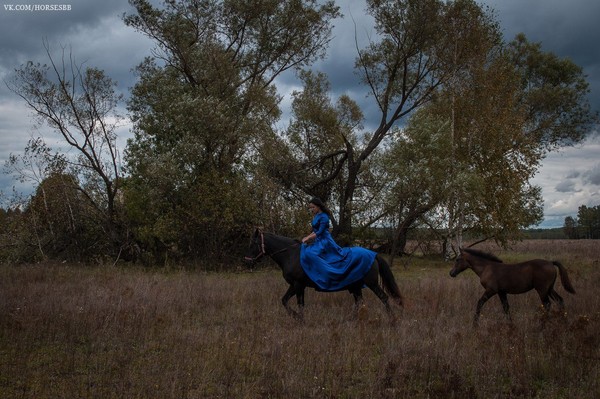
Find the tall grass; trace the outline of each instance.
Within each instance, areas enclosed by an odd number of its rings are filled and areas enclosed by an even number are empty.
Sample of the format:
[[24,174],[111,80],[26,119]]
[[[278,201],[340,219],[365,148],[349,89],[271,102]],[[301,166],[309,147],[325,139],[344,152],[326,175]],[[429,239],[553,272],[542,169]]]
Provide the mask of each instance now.
[[600,396],[600,310],[598,297],[600,280],[599,255],[593,241],[589,247],[562,251],[562,258],[548,252],[564,244],[558,244],[496,253],[507,260],[547,253],[567,266],[578,294],[567,294],[558,283],[557,290],[565,298],[567,314],[556,311],[545,317],[534,292],[509,298],[514,323],[505,321],[498,299],[491,299],[484,308],[478,329],[471,324],[476,301],[483,292],[475,275],[469,271],[452,280],[448,275],[451,264],[417,258],[407,269],[397,264],[393,269],[407,304],[404,310],[396,307],[398,321],[392,324],[374,294],[365,291],[365,303],[356,320],[351,320],[353,297],[345,292],[325,294],[307,290],[304,324],[297,323],[287,315],[279,301],[287,286],[278,271],[267,267],[257,271],[224,274],[108,267],[87,267],[63,265],[0,266],[0,398],[444,398],[595,398]]

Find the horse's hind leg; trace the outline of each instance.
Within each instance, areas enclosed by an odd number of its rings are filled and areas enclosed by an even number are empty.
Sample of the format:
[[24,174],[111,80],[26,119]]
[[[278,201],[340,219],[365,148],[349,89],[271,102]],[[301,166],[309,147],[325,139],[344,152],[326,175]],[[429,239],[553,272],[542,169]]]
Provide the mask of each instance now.
[[388,314],[389,314],[393,321],[394,317],[395,318],[389,303],[389,297],[384,291],[378,284],[367,284],[367,285],[375,294],[381,301],[384,305]]
[[557,302],[561,310],[564,311],[565,307],[563,298],[552,288],[549,294],[549,297],[553,300]]
[[540,290],[538,290],[538,294],[543,305],[544,309],[547,313],[550,311],[551,303],[550,298],[552,297],[552,293],[553,289],[551,286],[547,291],[543,292],[545,291],[540,292]]

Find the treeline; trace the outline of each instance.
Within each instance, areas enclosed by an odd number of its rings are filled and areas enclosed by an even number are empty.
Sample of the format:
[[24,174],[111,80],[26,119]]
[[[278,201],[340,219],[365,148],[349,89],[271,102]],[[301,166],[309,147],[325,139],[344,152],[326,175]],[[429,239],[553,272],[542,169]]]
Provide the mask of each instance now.
[[[37,187],[29,198],[13,198],[1,213],[0,257],[7,261],[122,259],[159,263],[174,261],[230,262],[242,253],[253,226],[294,237],[305,235],[310,225],[305,203],[312,196],[319,196],[334,210],[333,233],[340,244],[369,239],[374,227],[386,227],[389,252],[402,253],[410,235],[427,229],[439,242],[460,244],[464,235],[492,238],[501,243],[521,237],[523,229],[543,220],[541,188],[529,184],[545,154],[563,145],[580,142],[599,119],[586,98],[590,88],[580,67],[545,51],[522,35],[505,42],[493,13],[470,0],[366,1],[366,11],[376,22],[371,44],[357,51],[355,73],[370,102],[362,107],[346,93],[334,98],[327,75],[310,69],[315,61],[325,56],[335,19],[343,17],[335,1],[169,1],[157,7],[147,0],[129,0],[135,12],[124,17],[124,23],[154,41],[153,57],[142,59],[136,71],[138,78],[126,101],[133,135],[124,150],[117,148],[117,128],[124,120],[117,107],[123,99],[114,81],[101,70],[76,64],[74,54],[55,57],[46,41],[47,63],[29,62],[19,67],[6,85],[28,105],[38,121],[53,130],[65,148],[51,149],[42,139],[32,139],[22,154],[12,155],[4,168],[16,177]],[[289,70],[295,70],[303,88],[293,93],[289,120],[282,121],[281,97],[274,82]],[[374,130],[365,129],[367,119]]]
[[576,218],[569,216],[565,218],[563,230],[566,236],[571,239],[600,239],[600,205],[591,207],[583,206],[583,205],[578,208],[578,213]]
[[536,228],[532,229],[526,229],[524,232],[525,239],[541,239],[548,240],[565,239],[567,238],[564,232],[563,228]]

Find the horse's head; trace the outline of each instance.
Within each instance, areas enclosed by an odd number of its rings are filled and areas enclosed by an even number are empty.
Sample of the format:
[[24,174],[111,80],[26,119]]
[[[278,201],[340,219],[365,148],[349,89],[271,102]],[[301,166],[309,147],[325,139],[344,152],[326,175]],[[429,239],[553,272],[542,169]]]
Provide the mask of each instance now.
[[458,256],[455,261],[454,265],[449,274],[450,274],[451,277],[455,277],[463,271],[470,267],[470,266],[466,258],[466,254],[461,248]]
[[251,238],[250,244],[245,257],[244,258],[245,263],[250,267],[253,267],[260,259],[266,255],[264,234],[258,227],[253,234]]

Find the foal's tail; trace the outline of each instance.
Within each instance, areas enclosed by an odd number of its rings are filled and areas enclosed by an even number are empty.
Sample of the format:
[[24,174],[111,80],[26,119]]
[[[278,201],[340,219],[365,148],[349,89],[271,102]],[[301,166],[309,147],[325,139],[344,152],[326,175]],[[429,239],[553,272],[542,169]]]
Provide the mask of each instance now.
[[574,289],[568,276],[566,268],[560,263],[561,262],[556,261],[551,262],[556,266],[558,267],[559,272],[563,287],[565,288],[565,290],[573,294],[575,294],[575,289]]
[[395,280],[394,276],[388,263],[378,254],[376,257],[379,265],[379,273],[382,280],[383,286],[385,290],[396,302],[399,306],[403,306],[403,298],[400,292],[397,284]]

